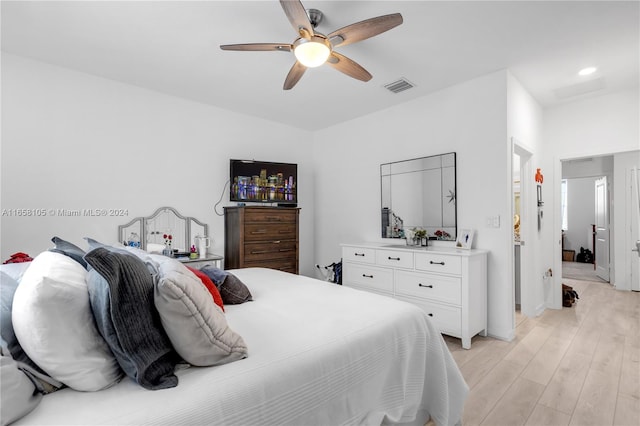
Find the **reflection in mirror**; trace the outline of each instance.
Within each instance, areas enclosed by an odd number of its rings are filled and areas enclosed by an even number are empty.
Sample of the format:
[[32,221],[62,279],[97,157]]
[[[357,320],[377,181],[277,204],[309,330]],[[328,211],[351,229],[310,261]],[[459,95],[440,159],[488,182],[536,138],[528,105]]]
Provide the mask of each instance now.
[[183,253],[189,252],[192,245],[197,245],[195,237],[208,237],[208,225],[203,223],[192,217],[184,217],[172,207],[161,207],[148,217],[139,217],[124,225],[119,226],[119,241],[126,245],[138,247],[148,251],[157,252],[161,251],[169,240],[168,236],[171,235],[170,246],[174,252]]
[[455,240],[457,231],[456,188],[456,153],[445,154],[389,163],[381,164],[382,238],[405,238],[417,229],[425,229],[429,237],[445,240]]
[[186,242],[185,235],[185,219],[178,216],[177,212],[165,208],[161,213],[153,217],[145,219],[146,242],[148,247],[150,244],[161,245],[165,245],[168,241],[171,248],[183,252],[188,251],[189,247],[185,247]]

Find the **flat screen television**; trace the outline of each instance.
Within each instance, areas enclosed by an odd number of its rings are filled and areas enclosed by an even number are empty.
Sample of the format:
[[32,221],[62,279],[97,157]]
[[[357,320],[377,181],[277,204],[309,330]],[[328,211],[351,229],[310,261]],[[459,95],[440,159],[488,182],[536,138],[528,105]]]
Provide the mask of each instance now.
[[297,205],[297,164],[276,162],[230,159],[230,201],[243,202],[277,203],[281,205]]

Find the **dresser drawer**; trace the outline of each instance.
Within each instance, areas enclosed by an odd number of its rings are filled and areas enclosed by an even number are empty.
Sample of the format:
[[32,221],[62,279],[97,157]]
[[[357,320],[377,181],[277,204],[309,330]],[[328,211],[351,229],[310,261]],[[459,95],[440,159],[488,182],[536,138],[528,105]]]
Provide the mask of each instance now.
[[461,256],[453,256],[430,253],[415,253],[415,268],[418,270],[448,274],[452,274],[461,275],[462,267]]
[[274,269],[292,273],[297,275],[297,261],[295,256],[290,256],[286,258],[262,260],[248,261],[244,262],[242,266],[244,268],[258,267]]
[[297,242],[293,241],[282,241],[276,240],[276,241],[252,243],[245,244],[244,251],[245,262],[255,261],[269,259],[276,259],[290,257],[295,257],[297,246]]
[[401,295],[410,296],[449,303],[457,305],[461,305],[461,278],[432,274],[419,273],[403,271],[396,271],[396,294]]
[[428,316],[441,333],[452,335],[457,337],[461,336],[462,327],[461,314],[461,309],[440,304],[421,301],[418,302],[414,299],[409,299],[402,297],[397,298],[413,304],[421,308]]
[[375,264],[375,250],[370,248],[350,247],[343,247],[342,254],[343,261],[359,262],[360,263]]
[[348,286],[352,285],[364,288],[391,293],[393,293],[393,270],[389,269],[372,266],[347,263],[343,263],[343,283]]
[[376,264],[384,266],[389,266],[401,268],[407,268],[412,269],[414,261],[413,254],[414,253],[389,250],[376,250]]
[[289,210],[279,209],[247,209],[244,213],[244,217],[245,223],[249,222],[266,223],[276,223],[280,222],[285,223],[295,223],[298,214],[296,209]]
[[261,223],[246,223],[244,229],[244,240],[248,242],[259,241],[296,240],[296,228],[295,224],[283,223],[275,223],[271,224]]

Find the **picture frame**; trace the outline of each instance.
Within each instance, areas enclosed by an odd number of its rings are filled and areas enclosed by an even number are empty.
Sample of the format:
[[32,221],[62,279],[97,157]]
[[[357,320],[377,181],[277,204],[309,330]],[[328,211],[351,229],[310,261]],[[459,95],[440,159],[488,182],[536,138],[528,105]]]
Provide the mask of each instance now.
[[456,242],[455,247],[461,249],[471,249],[473,241],[474,234],[474,230],[470,229],[461,229],[458,234]]
[[544,204],[542,198],[542,187],[541,185],[537,185],[537,204],[540,208]]

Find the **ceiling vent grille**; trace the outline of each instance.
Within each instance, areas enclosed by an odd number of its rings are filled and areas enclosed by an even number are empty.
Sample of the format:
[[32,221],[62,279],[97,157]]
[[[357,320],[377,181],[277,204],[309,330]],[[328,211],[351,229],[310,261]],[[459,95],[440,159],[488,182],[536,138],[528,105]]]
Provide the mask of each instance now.
[[412,88],[416,86],[404,78],[400,78],[400,79],[391,83],[384,85],[385,88],[390,91],[394,93],[398,93]]

